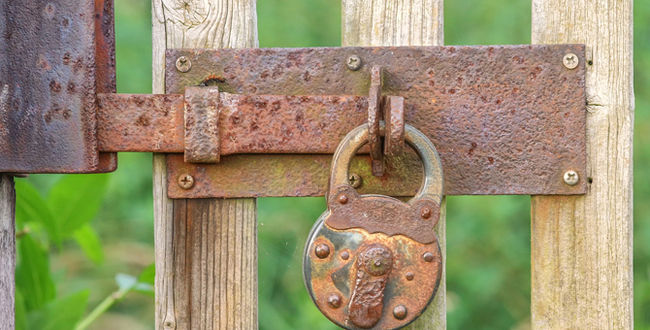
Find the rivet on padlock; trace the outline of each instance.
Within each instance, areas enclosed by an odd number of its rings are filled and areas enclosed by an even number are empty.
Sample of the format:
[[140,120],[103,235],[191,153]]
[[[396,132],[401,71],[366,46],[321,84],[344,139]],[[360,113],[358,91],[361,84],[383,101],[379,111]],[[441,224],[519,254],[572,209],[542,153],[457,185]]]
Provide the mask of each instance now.
[[306,244],[303,260],[303,271],[305,283],[312,299],[325,316],[338,325],[350,329],[393,329],[403,327],[418,317],[434,297],[440,280],[442,265],[441,254],[434,228],[439,219],[443,190],[442,164],[435,148],[425,135],[410,125],[405,125],[405,139],[416,151],[423,162],[424,178],[422,186],[415,196],[406,203],[392,197],[380,195],[359,195],[349,182],[348,177],[349,164],[358,149],[367,142],[368,132],[367,125],[362,125],[350,132],[341,142],[334,155],[327,199],[329,207],[319,218],[312,229]]

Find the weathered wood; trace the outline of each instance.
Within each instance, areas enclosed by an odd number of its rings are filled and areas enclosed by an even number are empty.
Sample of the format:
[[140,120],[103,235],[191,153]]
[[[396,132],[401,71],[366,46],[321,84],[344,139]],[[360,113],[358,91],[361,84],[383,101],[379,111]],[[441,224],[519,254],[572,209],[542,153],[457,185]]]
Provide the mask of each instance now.
[[[344,46],[404,46],[441,45],[443,41],[443,0],[342,0],[342,42]],[[446,328],[446,272],[443,266],[441,282],[436,297],[424,314],[407,328],[411,329],[441,329]],[[443,263],[446,255],[445,224],[446,204],[443,200],[441,212],[441,218],[436,229],[443,257]]]
[[[257,244],[256,207],[254,199],[218,199],[172,200],[167,198],[165,155],[154,155],[154,200],[156,267],[156,329],[257,329]],[[166,48],[216,48],[257,47],[256,0],[152,0],[153,16],[153,93],[164,93],[164,53]]]
[[587,174],[580,179],[590,182],[586,196],[570,197],[533,196],[532,201],[532,326],[536,329],[581,328],[588,329],[633,329],[633,290],[632,253],[633,249],[632,194],[632,146],[634,111],[632,51],[632,0],[532,0],[532,43],[583,43],[587,45],[587,140],[588,162]]
[[0,330],[13,330],[15,326],[15,265],[16,261],[15,234],[15,195],[13,177],[8,175],[4,175],[0,174]]

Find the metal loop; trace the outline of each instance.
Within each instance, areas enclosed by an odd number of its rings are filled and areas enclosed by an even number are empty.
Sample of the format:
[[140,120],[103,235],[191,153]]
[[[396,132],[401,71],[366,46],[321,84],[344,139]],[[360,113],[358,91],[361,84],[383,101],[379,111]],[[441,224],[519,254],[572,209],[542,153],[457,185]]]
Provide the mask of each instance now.
[[[416,151],[423,163],[424,175],[423,183],[414,197],[410,202],[425,198],[433,199],[439,203],[442,201],[443,193],[443,173],[441,161],[438,153],[435,147],[428,137],[411,125],[405,124],[405,141]],[[329,190],[332,195],[334,189],[343,185],[349,185],[348,180],[349,167],[352,158],[361,147],[367,143],[368,139],[368,125],[364,124],[352,130],[346,135],[337,148],[333,156]],[[383,121],[380,124],[380,134],[385,135],[385,125]]]

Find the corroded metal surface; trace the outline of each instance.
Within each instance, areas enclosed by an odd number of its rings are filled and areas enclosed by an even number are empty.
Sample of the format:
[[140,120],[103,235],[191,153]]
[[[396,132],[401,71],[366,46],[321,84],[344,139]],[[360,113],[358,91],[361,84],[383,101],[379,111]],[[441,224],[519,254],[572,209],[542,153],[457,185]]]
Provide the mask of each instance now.
[[184,152],[184,100],[183,95],[173,94],[169,95],[163,94],[143,95],[131,94],[98,94],[98,128],[97,133],[100,151],[170,152]]
[[[438,242],[423,244],[412,240],[402,235],[398,235],[390,237],[383,234],[371,234],[361,229],[337,230],[330,228],[323,223],[325,213],[317,222],[309,236],[305,249],[303,263],[303,274],[306,286],[312,299],[325,316],[340,326],[348,328],[358,328],[349,317],[350,310],[354,311],[356,304],[351,304],[352,295],[355,290],[359,266],[357,262],[359,254],[374,244],[380,244],[390,250],[395,259],[391,264],[386,280],[381,307],[375,305],[374,313],[379,312],[380,316],[365,319],[379,319],[373,326],[377,329],[392,329],[401,327],[411,322],[421,314],[436,293],[441,276],[442,258]],[[330,252],[324,258],[318,257],[316,247],[326,245]],[[394,311],[399,310],[399,306],[406,307],[407,313],[401,320],[394,316]],[[357,322],[362,323],[364,318],[356,317]]]
[[[342,140],[333,157],[328,196],[328,208],[317,221],[307,241],[303,257],[303,269],[305,284],[314,302],[327,317],[338,325],[351,329],[362,328],[391,329],[404,326],[419,316],[434,297],[439,281],[442,267],[441,256],[434,228],[440,217],[439,211],[443,187],[441,162],[434,146],[426,136],[410,125],[405,126],[405,139],[418,153],[424,166],[424,176],[421,188],[408,203],[383,195],[359,195],[348,182],[348,168],[353,155],[369,140],[371,124],[364,124],[354,129]],[[385,135],[385,126],[380,124],[376,129],[377,136]]]
[[186,162],[199,163],[214,163],[219,161],[220,155],[220,144],[219,123],[220,105],[219,91],[217,87],[187,87],[185,91],[184,130],[184,159]]
[[[96,52],[95,56],[96,68],[95,75],[96,89],[96,93],[116,93],[115,45],[114,18],[114,11],[113,0],[94,0],[95,6],[95,46]],[[99,165],[96,172],[107,172],[114,171],[117,167],[117,153],[109,153],[99,152]]]
[[387,96],[383,107],[384,113],[384,117],[386,128],[386,133],[384,139],[384,154],[387,156],[394,156],[403,151],[404,145],[404,129],[405,125],[404,120],[404,98],[396,96]]
[[[446,194],[580,194],[586,192],[586,179],[573,186],[566,185],[561,177],[567,169],[574,169],[585,178],[585,116],[584,65],[570,71],[561,63],[565,52],[576,53],[584,63],[584,45],[528,45],[523,46],[334,48],[292,49],[169,50],[167,56],[167,91],[181,94],[186,86],[219,86],[220,90],[250,96],[264,94],[310,95],[357,95],[366,99],[370,84],[370,66],[383,66],[385,76],[382,94],[404,96],[404,120],[424,132],[437,146],[444,164]],[[293,196],[319,195],[324,192],[318,177],[326,177],[327,166],[321,167],[321,173],[313,173],[316,162],[327,163],[320,155],[288,155],[283,158],[247,156],[223,157],[221,164],[198,166],[176,163],[172,168],[196,171],[197,183],[193,189],[182,191],[169,190],[172,197],[225,197],[279,195]],[[235,141],[247,136],[247,148],[226,151],[226,139],[222,139],[222,156],[234,152],[280,152],[296,140],[303,140],[305,145],[319,145],[324,153],[331,153],[341,137],[351,129],[367,121],[367,104],[361,109],[352,106],[333,116],[318,115],[328,107],[312,112],[313,116],[285,116],[275,121],[264,121],[281,130],[261,131],[259,123],[236,126]],[[408,152],[386,159],[386,174],[376,180],[360,169],[364,187],[376,181],[392,189],[386,194],[397,195],[417,189],[417,166],[417,157]],[[192,61],[193,69],[184,74],[176,70],[173,60],[182,54]],[[359,54],[364,64],[358,71],[349,71],[345,62],[349,53]],[[236,169],[231,164],[248,158],[252,166],[264,171],[254,172],[247,167]],[[226,178],[212,186],[200,181],[218,178]],[[256,191],[242,185],[262,182]],[[272,108],[267,105],[260,114],[270,114]],[[279,131],[285,139],[276,139]],[[291,153],[301,152],[294,148]]]
[[[111,0],[99,1],[65,1],[61,0],[43,1],[15,0],[0,3],[0,107],[0,172],[35,173],[68,173],[110,171],[116,166],[114,155],[98,155],[96,135],[96,111],[95,94],[97,90],[114,92],[114,70],[109,60],[113,55],[112,24],[105,25],[97,20],[112,21],[112,4]],[[96,27],[102,30],[95,32]]]
[[383,176],[384,171],[383,154],[383,149],[381,143],[381,138],[379,134],[379,127],[380,121],[383,117],[382,108],[382,97],[381,93],[382,89],[382,70],[381,66],[375,66],[371,68],[370,79],[370,84],[368,102],[368,123],[367,123],[369,132],[368,137],[368,142],[369,152],[372,163],[372,173],[376,176]]

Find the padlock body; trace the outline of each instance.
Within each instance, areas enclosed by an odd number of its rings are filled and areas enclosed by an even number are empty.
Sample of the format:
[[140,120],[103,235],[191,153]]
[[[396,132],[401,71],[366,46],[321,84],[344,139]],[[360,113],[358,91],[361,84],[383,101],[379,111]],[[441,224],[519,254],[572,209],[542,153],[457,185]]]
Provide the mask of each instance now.
[[419,316],[434,297],[440,280],[442,268],[442,258],[437,239],[425,244],[416,241],[404,235],[399,234],[390,236],[380,232],[372,233],[362,228],[335,229],[327,225],[327,218],[333,214],[328,209],[317,221],[311,231],[304,251],[303,270],[305,284],[313,301],[324,314],[328,318],[339,326],[350,329],[372,328],[377,329],[393,329],[403,327]]

